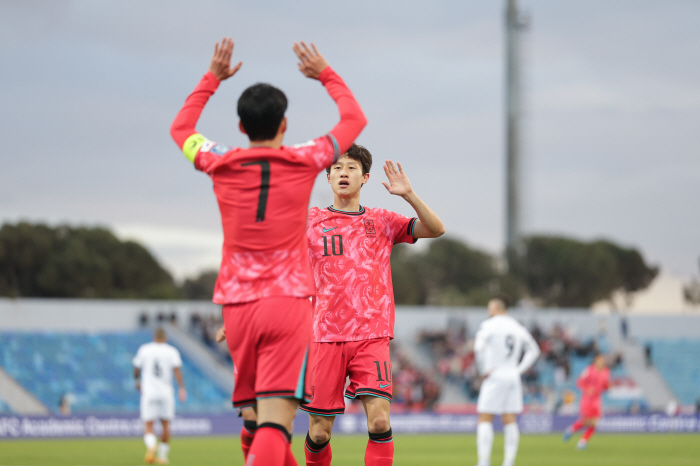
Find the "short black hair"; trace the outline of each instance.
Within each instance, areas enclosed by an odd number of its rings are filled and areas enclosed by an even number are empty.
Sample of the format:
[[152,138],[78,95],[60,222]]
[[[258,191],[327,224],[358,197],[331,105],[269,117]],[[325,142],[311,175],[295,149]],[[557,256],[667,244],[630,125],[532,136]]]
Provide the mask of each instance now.
[[503,303],[505,309],[508,309],[512,304],[512,299],[508,294],[504,293],[499,293],[495,295],[490,299],[502,301],[501,302]]
[[[353,143],[347,152],[341,155],[354,160],[360,163],[362,168],[362,175],[369,173],[372,165],[372,155],[364,146]],[[330,167],[326,168],[327,173],[330,173]]]
[[287,98],[281,90],[265,83],[258,83],[247,88],[241,95],[238,101],[237,111],[243,128],[251,141],[261,141],[273,139],[276,135],[287,108]]

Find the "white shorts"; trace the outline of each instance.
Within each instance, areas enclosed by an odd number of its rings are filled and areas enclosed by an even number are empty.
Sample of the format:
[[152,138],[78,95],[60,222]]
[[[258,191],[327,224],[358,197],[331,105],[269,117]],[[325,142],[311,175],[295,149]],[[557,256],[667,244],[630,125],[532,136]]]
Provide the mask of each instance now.
[[509,371],[496,371],[484,380],[481,386],[477,406],[477,412],[488,414],[520,414],[523,410],[523,402],[522,385],[520,374],[516,371],[507,370]]
[[142,421],[169,420],[173,420],[175,413],[175,402],[174,397],[162,397],[142,396],[140,403],[140,412]]

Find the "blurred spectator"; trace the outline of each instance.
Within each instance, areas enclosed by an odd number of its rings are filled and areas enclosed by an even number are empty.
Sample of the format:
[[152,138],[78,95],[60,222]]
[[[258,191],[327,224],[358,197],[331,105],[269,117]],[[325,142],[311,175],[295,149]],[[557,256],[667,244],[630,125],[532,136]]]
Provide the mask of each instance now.
[[64,393],[60,398],[58,406],[60,415],[65,416],[71,416],[71,406],[73,395],[69,393]]
[[645,356],[646,366],[650,368],[653,364],[652,359],[652,347],[650,343],[647,343],[644,348],[645,352]]
[[223,320],[220,314],[214,314],[204,317],[196,311],[190,315],[189,332],[193,337],[199,340],[212,350],[216,354],[220,361],[228,364],[232,364],[228,346],[224,344],[217,344],[216,339],[216,333],[223,325]]

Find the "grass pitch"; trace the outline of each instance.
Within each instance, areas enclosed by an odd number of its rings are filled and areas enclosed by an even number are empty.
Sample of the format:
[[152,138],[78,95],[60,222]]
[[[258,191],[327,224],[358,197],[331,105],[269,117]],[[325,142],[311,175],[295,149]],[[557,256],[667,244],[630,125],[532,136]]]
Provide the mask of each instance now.
[[[576,438],[564,444],[559,435],[522,435],[517,462],[518,466],[580,465],[615,466],[697,465],[700,457],[700,434],[598,434],[592,438],[588,448],[582,452],[575,449]],[[116,439],[0,440],[0,466],[135,466],[144,464],[142,460],[145,449],[140,438]],[[424,466],[428,465],[459,466],[476,464],[475,434],[455,435],[423,435],[399,434],[395,439],[395,466]],[[212,465],[243,466],[238,437],[200,437],[176,438],[171,441],[171,466],[191,466]],[[332,441],[334,466],[356,466],[364,464],[364,451],[368,437],[336,435]],[[496,435],[492,460],[493,465],[500,465],[502,461],[503,435]],[[298,434],[294,439],[293,448],[300,465],[304,465],[303,438]]]

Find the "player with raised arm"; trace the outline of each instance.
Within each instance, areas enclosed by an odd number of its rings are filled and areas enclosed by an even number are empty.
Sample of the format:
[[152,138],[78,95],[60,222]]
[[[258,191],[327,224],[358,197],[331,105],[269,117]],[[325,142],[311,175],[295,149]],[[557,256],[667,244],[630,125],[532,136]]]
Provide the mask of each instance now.
[[604,354],[600,353],[596,355],[592,364],[586,367],[579,377],[576,384],[582,394],[579,408],[580,412],[579,417],[575,422],[565,430],[563,437],[563,441],[568,441],[572,435],[584,427],[587,427],[577,444],[577,448],[582,449],[586,448],[588,441],[595,431],[597,423],[602,414],[602,394],[609,388],[610,382],[610,372],[606,363],[606,358]]
[[[175,404],[173,384],[173,374],[178,385],[178,396],[181,402],[185,402],[187,395],[181,371],[182,362],[179,350],[166,343],[167,337],[166,332],[161,328],[157,328],[154,332],[152,342],[140,346],[133,360],[134,374],[137,390],[141,392],[140,410],[141,418],[144,423],[144,440],[147,450],[144,460],[148,463],[168,464],[170,424],[175,414]],[[154,432],[154,424],[155,420],[160,420],[162,425],[162,433],[160,445]]]
[[222,260],[212,301],[221,305],[229,350],[238,373],[233,396],[234,407],[256,406],[257,428],[247,459],[248,465],[297,465],[290,449],[292,422],[299,402],[308,398],[307,362],[311,329],[311,310],[309,298],[314,292],[305,231],[307,208],[314,181],[318,172],[331,165],[347,150],[366,124],[364,114],[350,91],[313,44],[294,44],[300,71],[306,76],[320,81],[338,106],[341,121],[326,135],[293,147],[281,145],[288,124],[285,115],[287,104],[286,96],[278,89],[266,84],[257,84],[245,89],[238,101],[239,128],[250,140],[249,148],[232,148],[209,140],[195,130],[195,126],[206,103],[221,81],[230,78],[241,68],[241,62],[231,68],[233,41],[229,38],[216,45],[209,69],[186,101],[171,126],[171,135],[195,168],[211,176],[221,214],[224,236]]
[[[369,180],[372,156],[366,148],[353,144],[343,156],[327,170],[327,179],[334,193],[334,204],[324,209],[310,208],[307,229],[310,258],[314,273],[316,291],[313,324],[312,401],[301,406],[310,416],[305,452],[307,465],[330,465],[332,456],[330,442],[335,416],[344,413],[344,397],[361,399],[367,418],[369,438],[365,454],[365,465],[387,466],[392,464],[394,449],[389,415],[392,396],[392,377],[389,344],[394,335],[394,303],[390,258],[393,245],[402,242],[413,243],[419,238],[435,238],[445,233],[442,221],[416,194],[401,166],[387,160],[383,168],[389,181],[383,183],[390,194],[403,197],[414,209],[418,218],[408,218],[388,210],[362,207],[359,201],[361,187]],[[345,390],[346,376],[351,381]]]
[[541,353],[536,342],[528,331],[507,313],[509,298],[502,295],[490,300],[488,304],[489,318],[481,324],[476,334],[474,348],[477,366],[483,377],[477,404],[478,419],[477,430],[477,444],[478,466],[489,466],[494,437],[493,422],[494,415],[501,415],[504,432],[504,455],[503,466],[513,466],[516,457],[519,443],[519,430],[516,416],[523,411],[523,399],[521,375],[532,366]]

